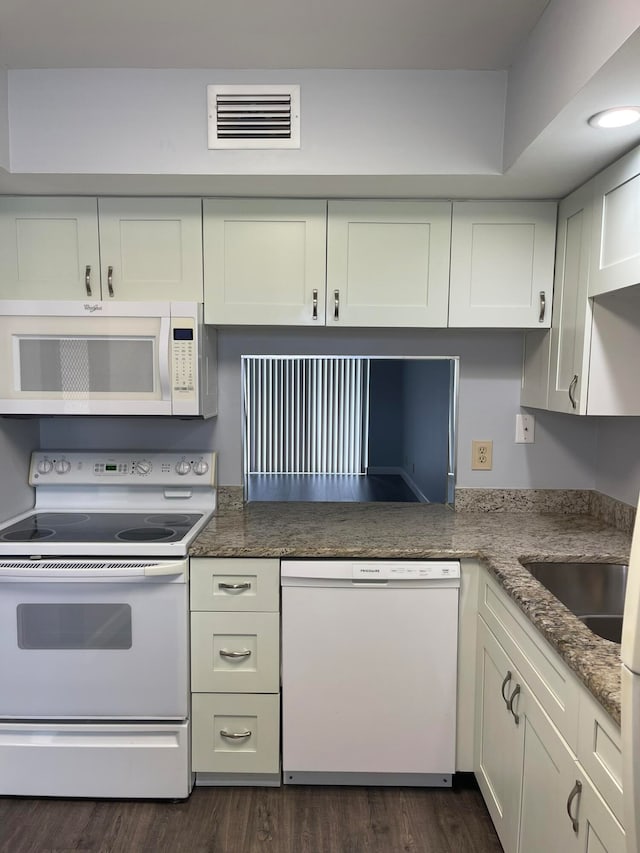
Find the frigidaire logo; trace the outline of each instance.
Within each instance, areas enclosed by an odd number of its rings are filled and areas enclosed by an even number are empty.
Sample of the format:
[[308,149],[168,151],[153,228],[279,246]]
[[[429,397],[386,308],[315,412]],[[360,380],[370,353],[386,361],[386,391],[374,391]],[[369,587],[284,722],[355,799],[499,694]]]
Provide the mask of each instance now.
[[92,313],[103,310],[103,306],[98,303],[90,304],[85,302],[84,309],[89,312]]
[[374,568],[362,568],[361,571],[363,573],[371,573],[378,574],[380,573],[380,569]]

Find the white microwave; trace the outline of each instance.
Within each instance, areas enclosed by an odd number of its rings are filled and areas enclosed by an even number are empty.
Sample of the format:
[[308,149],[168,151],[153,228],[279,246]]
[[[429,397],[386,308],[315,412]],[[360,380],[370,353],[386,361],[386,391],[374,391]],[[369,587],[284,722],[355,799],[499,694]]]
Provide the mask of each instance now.
[[0,414],[81,415],[164,415],[209,417],[217,413],[216,331],[203,325],[203,305],[191,302],[7,301],[0,302]]

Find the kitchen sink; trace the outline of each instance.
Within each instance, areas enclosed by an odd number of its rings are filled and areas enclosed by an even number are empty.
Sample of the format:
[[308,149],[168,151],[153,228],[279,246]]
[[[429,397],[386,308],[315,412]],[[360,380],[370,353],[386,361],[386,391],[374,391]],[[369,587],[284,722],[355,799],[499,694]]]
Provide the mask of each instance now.
[[606,639],[621,643],[622,625],[628,566],[624,564],[565,562],[527,562],[522,564],[531,574],[596,634]]

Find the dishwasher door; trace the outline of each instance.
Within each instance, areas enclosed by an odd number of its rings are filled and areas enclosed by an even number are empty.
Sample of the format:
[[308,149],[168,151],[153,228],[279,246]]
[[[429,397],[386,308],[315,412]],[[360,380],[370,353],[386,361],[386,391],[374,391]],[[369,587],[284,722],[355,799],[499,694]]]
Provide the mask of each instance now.
[[291,784],[353,784],[450,786],[455,768],[456,701],[458,606],[460,567],[457,561],[282,561],[282,673],[284,782]]

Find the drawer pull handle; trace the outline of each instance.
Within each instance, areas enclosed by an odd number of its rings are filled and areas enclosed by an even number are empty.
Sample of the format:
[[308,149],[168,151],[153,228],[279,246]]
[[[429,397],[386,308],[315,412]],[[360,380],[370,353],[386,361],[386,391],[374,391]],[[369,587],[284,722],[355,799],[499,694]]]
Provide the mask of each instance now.
[[575,784],[569,795],[566,806],[567,813],[571,822],[574,833],[578,834],[579,828],[579,823],[578,818],[573,816],[571,809],[574,799],[580,796],[582,789],[582,783],[578,780],[576,780]]
[[113,266],[108,266],[107,280],[108,286],[108,292],[110,297],[114,297],[113,276]]
[[520,724],[519,723],[519,715],[514,711],[513,707],[513,703],[516,697],[520,694],[521,688],[517,683],[514,689],[507,702],[507,708],[512,714],[514,718],[516,725]]
[[251,736],[252,732],[248,730],[244,732],[235,732],[231,733],[223,729],[224,730],[220,730],[220,735],[226,739],[235,740],[245,739]]
[[220,589],[233,591],[246,590],[251,588],[251,582],[236,583],[232,583],[220,582],[218,585]]
[[508,702],[508,698],[505,694],[505,688],[511,680],[512,676],[511,671],[507,671],[506,675],[502,683],[501,688],[501,694],[507,708],[509,707]]
[[340,298],[340,292],[336,289],[334,292],[334,320],[337,321],[339,320]]
[[225,649],[221,649],[219,652],[220,656],[233,659],[248,658],[252,654],[251,650],[235,651],[229,651]]
[[87,296],[92,297],[91,278],[91,266],[86,264],[85,271],[85,287]]
[[312,295],[313,299],[312,304],[312,319],[317,321],[318,317],[318,290],[313,288]]

